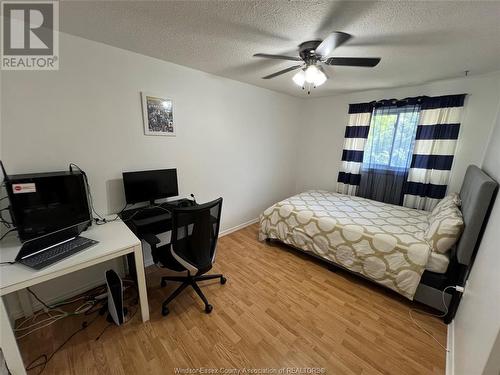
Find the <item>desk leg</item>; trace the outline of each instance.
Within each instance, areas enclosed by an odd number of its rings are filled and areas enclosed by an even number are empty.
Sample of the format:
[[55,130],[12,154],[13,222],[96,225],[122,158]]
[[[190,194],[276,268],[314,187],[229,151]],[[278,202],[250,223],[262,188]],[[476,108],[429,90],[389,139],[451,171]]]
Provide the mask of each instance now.
[[16,375],[20,374],[25,375],[26,373],[24,365],[10,321],[4,302],[4,298],[0,296],[0,348],[1,348],[8,368],[12,374]]
[[144,268],[142,248],[140,245],[135,247],[134,254],[135,264],[135,268],[137,279],[137,284],[140,304],[142,319],[143,323],[149,320],[149,308],[148,301],[146,284]]
[[128,271],[127,269],[128,275],[132,280],[137,281],[135,258],[134,252],[129,254],[127,254],[126,258]]

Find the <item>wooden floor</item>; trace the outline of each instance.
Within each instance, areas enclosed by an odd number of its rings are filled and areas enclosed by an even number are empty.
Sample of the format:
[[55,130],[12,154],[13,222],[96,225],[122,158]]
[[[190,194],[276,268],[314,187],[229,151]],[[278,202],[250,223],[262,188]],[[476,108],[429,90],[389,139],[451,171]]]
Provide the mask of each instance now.
[[[209,315],[204,313],[202,304],[192,289],[185,291],[170,306],[170,315],[165,318],[160,315],[160,303],[175,287],[175,282],[163,289],[159,287],[160,272],[152,266],[148,270],[148,291],[151,314],[151,322],[141,324],[139,313],[126,325],[121,327],[111,326],[97,342],[96,337],[107,324],[102,316],[78,334],[56,354],[45,370],[45,374],[175,374],[175,368],[193,368],[270,369],[268,373],[283,368],[324,368],[326,374],[445,374],[445,351],[411,322],[408,313],[410,307],[420,307],[391,292],[343,271],[333,272],[321,263],[281,245],[257,242],[257,226],[253,225],[220,239],[214,272],[223,272],[228,279],[227,285],[221,285],[216,281],[208,281],[202,288],[215,310]],[[49,353],[82,324],[83,317],[69,317],[19,342],[26,364],[42,353]],[[422,326],[433,333],[442,344],[446,343],[446,327],[439,319],[419,314],[414,314]],[[38,374],[38,368],[29,374]]]

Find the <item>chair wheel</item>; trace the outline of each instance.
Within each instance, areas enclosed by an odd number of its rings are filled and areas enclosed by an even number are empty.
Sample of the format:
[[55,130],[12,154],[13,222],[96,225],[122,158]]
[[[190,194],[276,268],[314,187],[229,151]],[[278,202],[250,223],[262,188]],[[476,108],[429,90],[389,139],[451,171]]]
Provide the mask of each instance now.
[[209,304],[207,306],[206,304],[205,311],[208,315],[209,314],[212,312],[213,308],[213,306]]
[[162,279],[160,285],[162,288],[166,287],[167,283],[166,280]]
[[167,306],[163,306],[162,309],[161,313],[162,313],[163,316],[167,316],[169,314],[169,310]]
[[227,281],[227,280],[223,275],[220,279],[220,282],[223,286]]

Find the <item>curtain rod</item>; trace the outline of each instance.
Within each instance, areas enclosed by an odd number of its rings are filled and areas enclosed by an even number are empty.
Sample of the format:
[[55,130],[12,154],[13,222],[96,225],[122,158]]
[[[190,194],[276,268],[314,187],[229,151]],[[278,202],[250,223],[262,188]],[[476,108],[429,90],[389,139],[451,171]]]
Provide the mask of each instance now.
[[417,97],[409,97],[402,99],[394,99],[396,98],[388,99],[383,99],[369,102],[369,104],[375,104],[387,102],[396,102],[394,103],[401,102],[406,102],[414,100],[417,102],[421,101],[425,98],[429,98],[429,96],[419,96]]
[[465,93],[463,94],[449,95],[445,95],[434,97],[424,95],[420,96],[412,97],[407,97],[403,99],[394,99],[396,98],[388,99],[383,99],[369,102],[368,104],[373,105],[388,103],[395,103],[393,104],[408,102],[412,102],[419,103],[423,101],[425,99],[437,99],[447,97],[457,97],[469,95]]

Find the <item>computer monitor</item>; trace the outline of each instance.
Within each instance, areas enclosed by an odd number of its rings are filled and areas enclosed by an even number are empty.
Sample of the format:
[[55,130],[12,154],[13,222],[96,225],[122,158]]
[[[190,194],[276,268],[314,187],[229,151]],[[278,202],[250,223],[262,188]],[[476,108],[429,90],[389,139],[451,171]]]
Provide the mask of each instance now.
[[11,207],[11,215],[17,228],[19,236],[22,241],[46,235],[50,233],[74,226],[79,226],[81,231],[91,224],[92,219],[84,177],[81,172],[52,172],[46,173],[15,175],[6,176],[6,186]]
[[123,172],[123,179],[126,202],[130,204],[149,201],[152,205],[156,199],[172,197],[178,195],[177,173],[176,169],[163,169],[159,170],[153,170],[130,172]]

